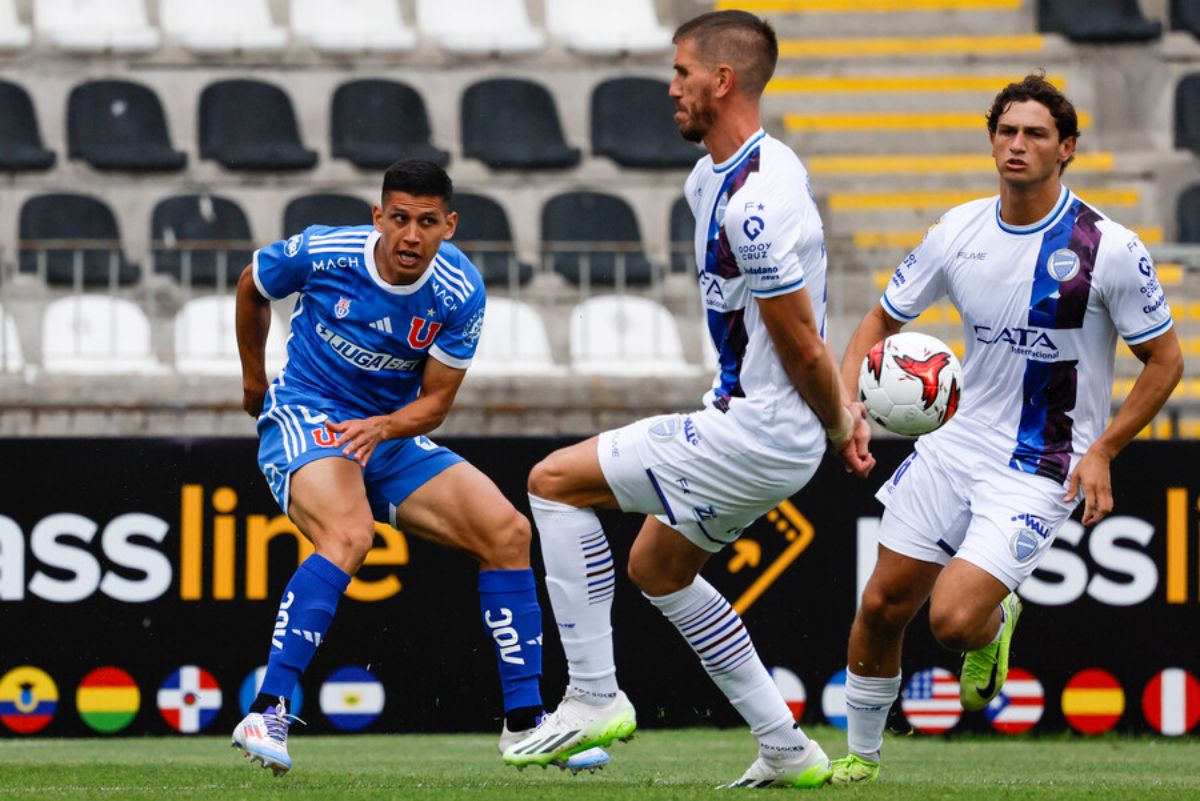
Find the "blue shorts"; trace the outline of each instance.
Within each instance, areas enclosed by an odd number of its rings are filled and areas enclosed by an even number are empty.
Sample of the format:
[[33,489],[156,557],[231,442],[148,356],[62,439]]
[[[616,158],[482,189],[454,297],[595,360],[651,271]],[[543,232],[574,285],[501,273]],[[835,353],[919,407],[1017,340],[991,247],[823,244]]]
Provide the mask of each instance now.
[[[257,426],[260,439],[258,461],[272,494],[283,512],[287,514],[291,475],[302,466],[322,458],[347,458],[339,448],[332,447],[335,435],[324,426],[327,421],[337,422],[362,416],[315,402],[311,404],[271,404],[268,398],[268,407],[259,418]],[[413,492],[442,471],[463,460],[461,456],[423,436],[383,441],[378,443],[364,470],[364,483],[373,515],[376,520],[395,525],[395,509]]]

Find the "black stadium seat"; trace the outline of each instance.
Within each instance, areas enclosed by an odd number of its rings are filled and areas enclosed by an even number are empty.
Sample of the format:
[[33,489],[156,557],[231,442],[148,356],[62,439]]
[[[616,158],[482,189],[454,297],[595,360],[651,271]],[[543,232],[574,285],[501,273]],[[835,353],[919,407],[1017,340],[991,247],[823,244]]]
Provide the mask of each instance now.
[[625,283],[629,285],[644,285],[650,283],[653,269],[642,248],[640,231],[632,208],[619,197],[598,192],[578,191],[560,194],[547,201],[542,212],[542,238],[552,256],[555,271],[563,275],[573,284],[579,284],[582,277],[585,251],[570,249],[572,243],[611,243],[622,247],[620,254],[602,244],[598,244],[595,250],[586,250],[589,279],[592,284],[613,285],[617,282],[618,265],[623,261],[625,268]]
[[669,239],[671,250],[671,269],[675,272],[695,272],[697,268],[694,253],[695,219],[685,197],[681,196],[672,204],[669,226]]
[[[245,213],[235,202],[222,197],[204,194],[190,194],[170,197],[159,202],[152,211],[151,228],[155,272],[171,275],[186,285],[214,286],[220,284],[220,253],[225,257],[224,282],[226,286],[234,286],[242,269],[251,261],[252,251],[248,246],[252,236]],[[241,247],[216,248],[203,246],[210,241],[220,241],[242,243]],[[189,242],[201,243],[198,248],[188,246]],[[190,261],[185,264],[185,254],[190,252]]]
[[591,132],[593,153],[606,156],[622,166],[641,168],[664,169],[692,167],[704,152],[682,138],[673,119],[674,104],[667,94],[669,86],[666,82],[648,78],[628,77],[606,80],[594,90],[591,103]]
[[312,225],[341,226],[367,225],[372,223],[372,205],[366,201],[354,196],[332,193],[315,193],[298,197],[289,202],[285,209],[283,221],[283,233],[285,237],[293,235]]
[[[26,241],[49,240],[90,240],[93,245],[112,243],[109,247],[66,249],[59,248],[45,250],[46,280],[50,285],[69,286],[75,283],[75,254],[82,251],[82,272],[80,277],[84,286],[101,286],[110,284],[127,285],[137,281],[140,272],[137,266],[127,261],[121,247],[119,229],[113,212],[104,202],[92,196],[68,193],[54,193],[35,196],[27,200],[19,210],[19,239]],[[39,250],[33,247],[20,250],[19,267],[21,272],[38,273]]]
[[97,169],[147,172],[180,170],[186,163],[186,154],[176,151],[171,144],[161,103],[153,90],[139,84],[120,80],[97,80],[81,84],[72,89],[68,99],[67,126],[69,157],[84,160]]
[[1162,24],[1156,21],[1147,20],[1143,15],[1137,0],[1038,0],[1038,29],[1042,32],[1060,33],[1072,41],[1102,43],[1143,42],[1158,39],[1162,34]]
[[21,86],[0,80],[0,170],[11,171],[43,170],[52,167],[55,161],[55,154],[43,147],[31,98]]
[[1200,184],[1193,184],[1180,194],[1177,204],[1178,234],[1177,238],[1180,242],[1200,244]]
[[366,79],[344,83],[335,90],[331,106],[331,152],[334,157],[347,159],[359,167],[376,170],[385,168],[400,158],[420,158],[445,166],[449,160],[449,153],[431,145],[431,131],[425,106],[417,92],[406,84],[385,80]]
[[[481,272],[487,285],[501,287],[507,285],[510,279],[510,264],[515,264],[518,284],[525,284],[532,276],[532,267],[516,260],[511,229],[506,212],[495,200],[482,195],[455,192],[451,205],[458,214],[458,224],[453,242],[466,253]],[[481,249],[472,243],[504,243]]]
[[553,97],[543,86],[529,81],[513,79],[490,79],[473,84],[464,91],[461,103],[461,120],[463,151],[465,156],[479,159],[494,169],[548,169],[570,167],[580,163],[581,151],[566,144]]
[[285,93],[276,86],[254,80],[227,80],[212,83],[204,88],[199,99],[199,134],[201,158],[215,160],[228,169],[274,171],[305,169],[312,167],[317,161],[317,153],[302,146],[292,104]]
[[1200,73],[1193,73],[1183,77],[1176,88],[1174,110],[1175,148],[1188,149],[1200,155]]
[[1188,31],[1194,36],[1200,39],[1200,4],[1193,0],[1171,0],[1171,12],[1172,28]]

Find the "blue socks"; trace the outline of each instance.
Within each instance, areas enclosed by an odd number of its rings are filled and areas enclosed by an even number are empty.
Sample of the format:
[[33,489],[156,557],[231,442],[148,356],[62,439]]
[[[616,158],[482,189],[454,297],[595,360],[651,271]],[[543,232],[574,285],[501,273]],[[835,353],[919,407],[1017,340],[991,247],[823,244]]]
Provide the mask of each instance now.
[[348,586],[351,576],[324,557],[314,553],[299,566],[285,589],[276,619],[270,654],[260,696],[291,698],[300,677],[308,665],[331,623],[340,597]]
[[535,708],[539,712],[543,709],[540,688],[542,668],[542,623],[533,570],[527,568],[519,570],[487,570],[479,572],[478,589],[484,628],[495,644],[503,695],[503,705],[506,713],[523,708]]

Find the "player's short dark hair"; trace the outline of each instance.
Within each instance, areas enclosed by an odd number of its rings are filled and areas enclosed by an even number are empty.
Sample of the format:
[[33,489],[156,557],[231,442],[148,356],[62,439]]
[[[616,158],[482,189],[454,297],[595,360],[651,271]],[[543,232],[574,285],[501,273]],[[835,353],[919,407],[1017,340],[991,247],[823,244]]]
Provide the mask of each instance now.
[[770,23],[748,12],[737,10],[707,12],[684,23],[675,31],[672,41],[677,44],[684,39],[695,42],[698,57],[707,65],[730,64],[739,77],[743,93],[753,97],[759,96],[774,73],[778,57],[778,44],[775,31]]
[[[1009,84],[996,96],[987,117],[987,127],[990,134],[996,133],[1001,115],[1015,102],[1035,101],[1046,107],[1055,121],[1060,141],[1080,136],[1077,113],[1073,105],[1059,89],[1046,80],[1044,70],[1027,75],[1022,81]],[[1074,156],[1061,166],[1064,170]]]
[[430,161],[418,159],[407,159],[397,161],[390,165],[384,175],[382,189],[383,197],[390,192],[400,192],[419,197],[440,197],[448,207],[453,195],[453,184],[448,174],[438,165]]

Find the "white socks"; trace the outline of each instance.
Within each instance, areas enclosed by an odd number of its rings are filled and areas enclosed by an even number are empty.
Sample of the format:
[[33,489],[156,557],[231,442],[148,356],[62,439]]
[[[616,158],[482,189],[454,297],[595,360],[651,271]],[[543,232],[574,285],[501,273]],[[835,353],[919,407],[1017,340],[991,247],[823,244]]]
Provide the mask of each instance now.
[[646,596],[678,629],[699,657],[706,671],[749,725],[763,752],[781,759],[791,758],[808,745],[809,739],[795,723],[791,711],[759,658],[740,617],[721,594],[702,577],[698,576],[690,586],[665,596],[657,597]]
[[890,677],[872,677],[860,676],[847,669],[845,693],[848,721],[848,749],[850,753],[875,762],[879,762],[884,730],[889,711],[899,692],[901,684],[901,675]]
[[590,509],[582,509],[537,497],[531,494],[529,498],[545,564],[547,587],[568,665],[570,684],[579,699],[594,706],[604,706],[611,702],[618,690],[612,642],[611,611],[615,582],[613,559],[606,537],[595,513]]

